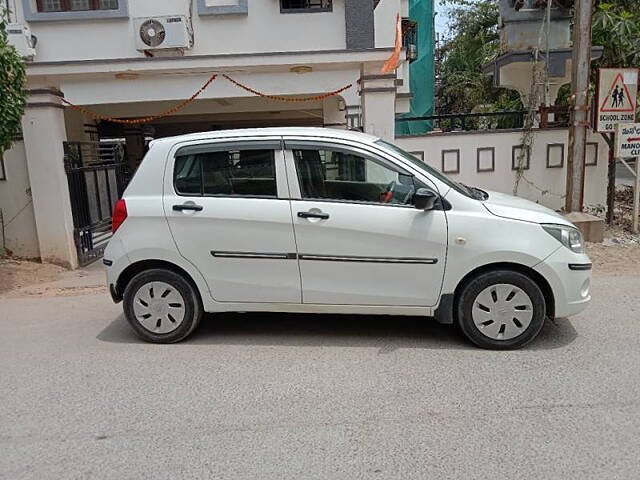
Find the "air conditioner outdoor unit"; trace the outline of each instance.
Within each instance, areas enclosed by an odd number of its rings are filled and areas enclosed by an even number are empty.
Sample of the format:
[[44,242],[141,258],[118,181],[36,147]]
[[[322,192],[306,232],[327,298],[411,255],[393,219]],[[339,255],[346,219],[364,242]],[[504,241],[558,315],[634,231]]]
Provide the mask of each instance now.
[[15,47],[18,53],[23,57],[30,60],[34,58],[36,53],[35,47],[37,42],[36,37],[33,36],[28,26],[21,24],[11,23],[7,25],[6,31],[8,36],[8,42]]
[[173,49],[189,49],[192,45],[192,35],[185,16],[162,16],[160,17],[138,18],[134,21],[136,40],[136,48],[141,51],[150,50]]

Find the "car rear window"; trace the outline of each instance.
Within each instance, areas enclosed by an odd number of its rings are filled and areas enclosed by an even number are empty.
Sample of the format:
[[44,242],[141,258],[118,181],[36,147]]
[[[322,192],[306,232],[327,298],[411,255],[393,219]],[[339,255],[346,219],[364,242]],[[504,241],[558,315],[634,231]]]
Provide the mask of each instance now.
[[230,196],[277,197],[274,149],[233,149],[225,150],[208,151],[176,156],[174,171],[174,185],[177,193],[181,195],[194,196]]

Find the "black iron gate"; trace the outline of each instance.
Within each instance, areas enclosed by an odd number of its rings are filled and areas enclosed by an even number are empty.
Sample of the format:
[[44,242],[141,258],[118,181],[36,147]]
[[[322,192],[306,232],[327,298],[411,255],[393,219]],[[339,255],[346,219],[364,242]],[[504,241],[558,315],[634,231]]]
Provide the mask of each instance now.
[[111,234],[111,218],[114,205],[123,192],[128,182],[128,173],[121,145],[112,143],[108,144],[97,142],[64,142],[64,163],[67,174],[74,225],[74,236],[79,264],[86,265],[101,257]]

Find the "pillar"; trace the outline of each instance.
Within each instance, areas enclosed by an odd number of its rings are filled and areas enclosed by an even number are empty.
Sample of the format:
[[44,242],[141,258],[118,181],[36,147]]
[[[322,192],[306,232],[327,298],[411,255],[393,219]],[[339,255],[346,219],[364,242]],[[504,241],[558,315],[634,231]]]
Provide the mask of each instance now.
[[67,177],[64,167],[64,150],[63,143],[66,139],[64,108],[60,101],[63,94],[54,87],[29,89],[29,98],[22,121],[23,136],[33,203],[34,213],[41,259],[44,263],[52,263],[71,268],[77,268],[77,255],[74,240],[74,229]]
[[99,140],[98,133],[98,127],[95,121],[85,114],[73,109],[67,108],[65,111],[65,123],[68,141],[84,142],[97,141]]
[[359,81],[364,132],[377,136],[387,141],[393,142],[395,138],[395,116],[396,94],[396,74],[390,74],[367,73],[364,69]]
[[145,149],[145,140],[142,126],[138,125],[126,125],[124,128],[124,134],[126,145],[126,159],[130,175],[133,175],[144,157]]
[[323,99],[323,126],[329,128],[341,129],[343,130],[347,128],[347,123],[345,115],[346,109],[344,100],[338,96],[334,96]]

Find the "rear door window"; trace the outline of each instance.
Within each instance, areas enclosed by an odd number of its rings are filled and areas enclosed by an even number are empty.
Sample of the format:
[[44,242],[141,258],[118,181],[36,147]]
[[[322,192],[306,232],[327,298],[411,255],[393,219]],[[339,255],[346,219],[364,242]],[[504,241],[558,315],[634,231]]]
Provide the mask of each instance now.
[[223,148],[213,145],[208,147],[200,145],[192,147],[186,147],[177,151],[174,169],[174,186],[177,193],[181,195],[195,196],[227,196],[262,197],[273,198],[277,197],[277,189],[275,159],[275,148],[267,148],[263,145]]

